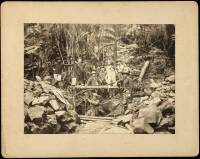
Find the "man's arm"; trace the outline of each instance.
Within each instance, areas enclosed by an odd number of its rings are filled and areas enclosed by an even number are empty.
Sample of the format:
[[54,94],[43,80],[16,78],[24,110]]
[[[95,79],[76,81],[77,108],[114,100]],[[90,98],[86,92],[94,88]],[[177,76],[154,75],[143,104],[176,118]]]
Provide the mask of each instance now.
[[92,85],[91,84],[91,80],[93,79],[89,78],[86,84],[86,86]]
[[100,101],[98,100],[92,100],[88,99],[88,100],[91,104],[98,105]]

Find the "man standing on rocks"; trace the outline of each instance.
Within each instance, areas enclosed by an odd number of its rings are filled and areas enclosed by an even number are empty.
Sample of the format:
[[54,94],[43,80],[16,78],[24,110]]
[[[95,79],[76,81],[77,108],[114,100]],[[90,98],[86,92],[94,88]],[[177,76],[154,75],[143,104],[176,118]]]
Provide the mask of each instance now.
[[57,82],[61,82],[62,76],[61,76],[63,68],[63,65],[61,60],[58,60],[58,63],[57,61],[53,69],[54,73],[53,75],[54,77],[55,82],[53,83],[56,84]]
[[124,90],[123,91],[123,104],[126,104],[127,103],[127,99],[131,97],[132,95],[133,85],[134,87],[133,82],[133,80],[129,77],[130,73],[129,69],[125,68],[124,68],[122,72],[122,79],[117,82],[122,84],[120,85],[122,86]]
[[88,80],[86,84],[88,86],[96,86],[100,85],[101,81],[98,79],[95,71],[92,71],[91,73],[92,75]]
[[87,99],[90,104],[90,108],[86,113],[86,115],[91,116],[96,116],[98,113],[98,109],[100,101],[98,98],[99,98],[99,95],[97,93],[93,93],[92,95],[92,99],[87,98],[89,99]]

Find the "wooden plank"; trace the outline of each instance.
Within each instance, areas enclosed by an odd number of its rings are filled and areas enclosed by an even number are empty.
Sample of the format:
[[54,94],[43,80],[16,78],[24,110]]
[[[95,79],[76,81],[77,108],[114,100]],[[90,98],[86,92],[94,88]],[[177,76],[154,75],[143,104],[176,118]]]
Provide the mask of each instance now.
[[100,121],[107,122],[111,122],[111,120],[105,120],[99,119],[87,118],[82,118],[84,119],[81,118],[82,121]]
[[140,75],[138,80],[141,82],[148,67],[150,62],[148,61],[147,60],[142,68]]
[[99,86],[88,86],[76,85],[78,86],[73,86],[77,89],[117,89],[120,87],[114,86],[103,85]]
[[94,116],[80,115],[78,116],[82,119],[88,119],[86,118],[92,119],[96,119],[109,120],[113,120],[115,118],[111,117],[104,117]]

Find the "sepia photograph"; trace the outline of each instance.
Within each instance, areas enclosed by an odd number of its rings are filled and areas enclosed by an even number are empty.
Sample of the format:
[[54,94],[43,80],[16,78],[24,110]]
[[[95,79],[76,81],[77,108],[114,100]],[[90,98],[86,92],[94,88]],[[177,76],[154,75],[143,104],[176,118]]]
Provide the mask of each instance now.
[[199,120],[198,62],[198,4],[193,1],[176,1],[172,2],[166,1],[104,2],[18,2],[3,2],[1,6],[1,111],[1,153],[4,158],[25,158],[108,157],[170,157],[197,156],[199,152]]
[[175,134],[175,24],[94,24],[38,23],[24,23],[24,134]]

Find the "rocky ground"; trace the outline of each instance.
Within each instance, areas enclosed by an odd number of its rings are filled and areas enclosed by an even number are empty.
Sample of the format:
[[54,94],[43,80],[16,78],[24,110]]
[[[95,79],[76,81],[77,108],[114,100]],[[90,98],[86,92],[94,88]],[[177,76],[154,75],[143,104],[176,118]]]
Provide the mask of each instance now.
[[38,79],[38,81],[31,81],[25,80],[24,105],[24,133],[40,133],[44,134],[57,133],[151,133],[175,133],[175,76],[171,75],[162,81],[156,82],[152,79],[149,79],[148,85],[144,89],[142,94],[133,98],[129,103],[125,112],[121,110],[122,106],[119,98],[114,98],[107,101],[103,101],[102,106],[111,108],[108,116],[113,116],[109,118],[104,117],[92,120],[80,117],[73,109],[73,101],[71,96],[69,96],[69,92],[57,88],[49,84],[49,80],[44,80]]
[[113,108],[112,114],[116,113],[114,117],[105,121],[104,118],[93,121],[87,121],[78,128],[76,133],[117,133],[122,134],[120,133],[142,134],[140,133],[151,134],[153,133],[158,134],[160,133],[165,134],[175,134],[175,83],[174,85],[175,80],[174,75],[170,75],[172,76],[167,77],[164,81],[157,83],[151,79],[151,83],[149,86],[149,90],[145,90],[145,94],[142,96],[133,98],[132,101],[128,105],[128,107],[124,113],[120,115],[120,111],[116,111],[119,107],[123,107],[120,105],[120,101],[114,103],[110,102],[114,105],[119,105]]
[[73,107],[71,103],[67,102],[70,101],[70,97],[66,97],[65,92],[65,91],[59,89],[51,85],[50,85],[48,80],[40,81],[31,81],[25,80],[24,83],[25,83],[24,102],[24,133],[31,133],[35,134],[42,133],[40,134],[51,133],[71,133],[75,132],[75,130],[80,122],[78,115],[74,110],[73,112]]
[[[118,55],[121,60],[127,62],[127,58],[129,65],[132,71],[130,77],[138,79],[141,70],[146,60],[149,61],[150,64],[140,85],[136,82],[132,99],[124,106],[121,101],[121,95],[119,94],[112,98],[103,100],[100,104],[102,107],[108,111],[107,115],[103,117],[89,117],[77,114],[73,106],[73,94],[69,90],[57,88],[51,85],[51,78],[47,76],[42,79],[38,76],[36,81],[24,80],[24,133],[32,134],[73,133],[129,133],[133,134],[144,133],[150,134],[154,133],[175,134],[175,75],[174,68],[167,65],[167,59],[163,51],[153,47],[149,53],[138,53],[138,49],[137,45],[119,45],[118,51]],[[82,102],[78,102],[77,106],[81,106]]]

